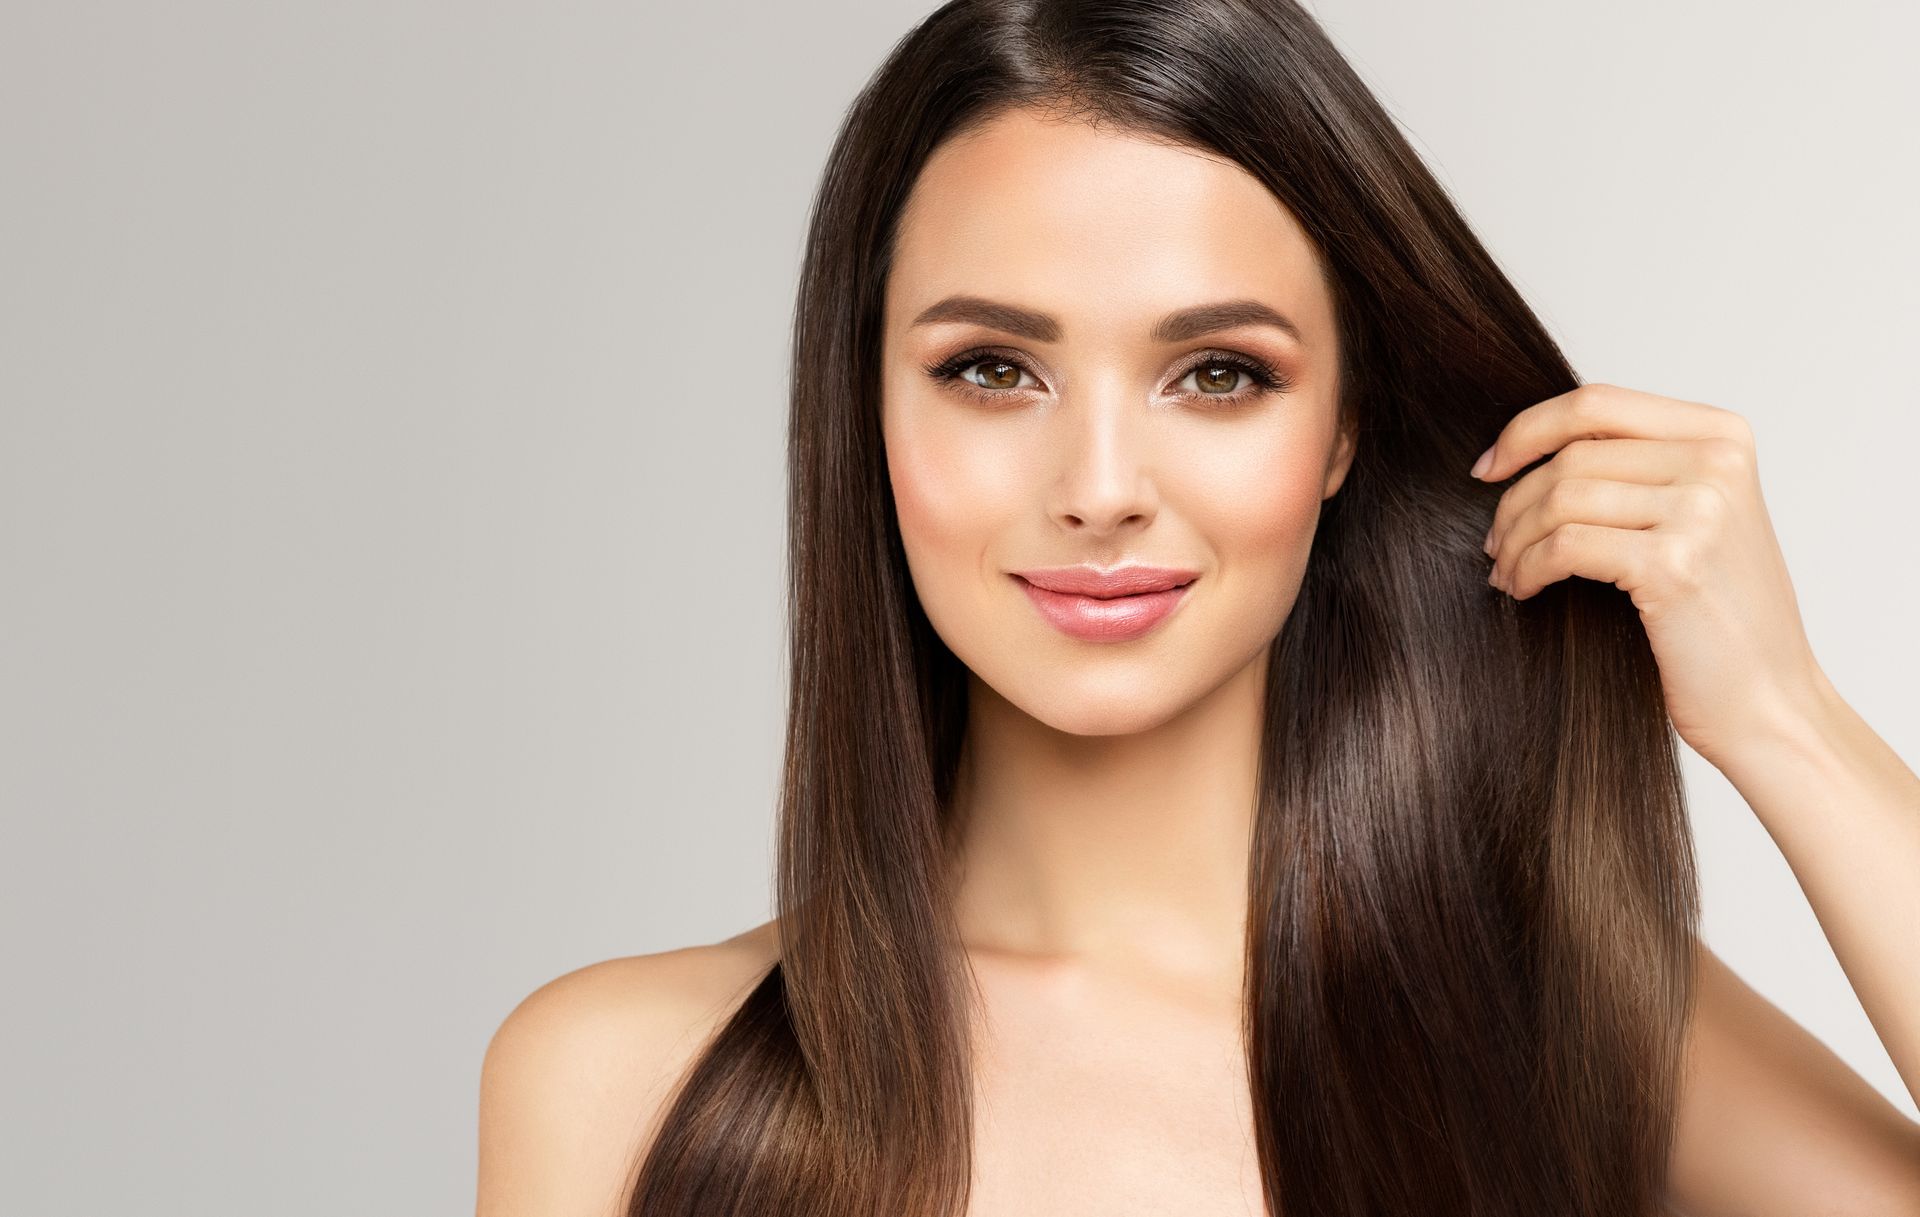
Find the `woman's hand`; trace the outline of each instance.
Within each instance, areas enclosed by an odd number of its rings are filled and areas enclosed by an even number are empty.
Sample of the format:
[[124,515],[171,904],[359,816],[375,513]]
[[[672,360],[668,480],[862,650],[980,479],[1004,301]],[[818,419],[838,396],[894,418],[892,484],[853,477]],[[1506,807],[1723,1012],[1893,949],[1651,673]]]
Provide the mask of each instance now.
[[1722,767],[1720,758],[1819,704],[1832,690],[1811,653],[1787,570],[1762,499],[1752,431],[1740,414],[1713,406],[1601,384],[1588,384],[1523,409],[1507,423],[1472,474],[1496,482],[1544,455],[1554,454],[1503,492],[1484,548],[1496,560],[1488,582],[1520,600],[1569,575],[1611,582],[1631,594],[1658,661],[1669,715],[1679,735],[1704,758]]

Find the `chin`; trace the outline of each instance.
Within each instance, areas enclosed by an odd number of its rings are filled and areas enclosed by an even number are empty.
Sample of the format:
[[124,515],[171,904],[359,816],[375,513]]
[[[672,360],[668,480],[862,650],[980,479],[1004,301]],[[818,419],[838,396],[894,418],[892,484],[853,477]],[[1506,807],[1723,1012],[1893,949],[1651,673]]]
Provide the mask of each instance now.
[[1166,686],[1160,678],[1136,671],[1123,675],[1124,687],[1114,688],[1111,681],[1081,681],[1030,672],[1025,680],[989,684],[996,696],[1040,724],[1066,734],[1085,737],[1127,736],[1154,730],[1193,706],[1192,699]]

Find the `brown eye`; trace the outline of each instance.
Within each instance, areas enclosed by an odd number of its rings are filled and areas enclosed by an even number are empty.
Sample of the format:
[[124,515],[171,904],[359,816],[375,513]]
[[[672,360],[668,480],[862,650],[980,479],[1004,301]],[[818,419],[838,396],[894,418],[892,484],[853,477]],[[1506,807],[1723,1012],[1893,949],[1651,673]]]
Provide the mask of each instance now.
[[960,392],[982,400],[1010,397],[1022,387],[1022,376],[1028,374],[1025,365],[1000,353],[976,348],[961,353],[942,362],[927,366],[924,371],[936,381],[949,383]]
[[1244,375],[1239,369],[1226,365],[1206,365],[1195,370],[1196,381],[1203,393],[1219,392],[1230,393],[1234,387],[1233,380]]
[[968,367],[984,369],[984,379],[972,382],[980,387],[992,389],[1010,389],[1018,387],[1021,373],[1017,365],[997,360],[982,360]]
[[1293,387],[1292,380],[1263,363],[1244,356],[1223,352],[1209,353],[1202,361],[1190,365],[1181,379],[1182,384],[1191,379],[1196,387],[1183,395],[1191,399],[1206,399],[1204,405],[1215,406],[1252,402],[1271,393],[1284,393]]

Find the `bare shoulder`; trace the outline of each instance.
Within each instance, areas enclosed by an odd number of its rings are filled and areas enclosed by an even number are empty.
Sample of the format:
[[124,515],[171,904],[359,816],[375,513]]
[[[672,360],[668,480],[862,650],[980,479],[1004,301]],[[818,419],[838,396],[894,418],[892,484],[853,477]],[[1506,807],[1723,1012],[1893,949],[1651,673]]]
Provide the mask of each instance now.
[[1675,1140],[1669,1165],[1668,1204],[1685,1217],[1785,1217],[1817,1212],[1842,1217],[1912,1217],[1920,1212],[1920,1127],[1813,1035],[1745,982],[1702,942],[1697,952],[1695,1009],[1687,1031]]
[[602,961],[564,974],[540,986],[511,1009],[491,1038],[481,1067],[477,1217],[612,1217],[668,1098],[694,1057],[778,958],[777,926],[770,921],[724,941]]

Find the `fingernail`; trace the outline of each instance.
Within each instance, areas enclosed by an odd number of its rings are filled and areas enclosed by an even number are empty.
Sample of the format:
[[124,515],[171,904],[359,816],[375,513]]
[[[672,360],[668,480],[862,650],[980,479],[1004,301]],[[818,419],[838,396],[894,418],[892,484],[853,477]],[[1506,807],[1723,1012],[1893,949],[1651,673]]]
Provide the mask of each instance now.
[[1473,467],[1470,476],[1478,478],[1488,470],[1491,466],[1494,453],[1494,447],[1490,446],[1486,451],[1482,453]]

